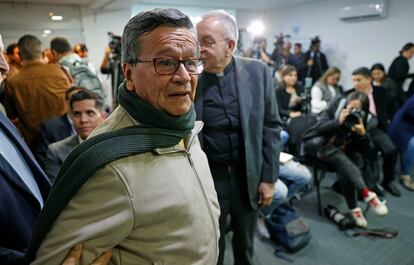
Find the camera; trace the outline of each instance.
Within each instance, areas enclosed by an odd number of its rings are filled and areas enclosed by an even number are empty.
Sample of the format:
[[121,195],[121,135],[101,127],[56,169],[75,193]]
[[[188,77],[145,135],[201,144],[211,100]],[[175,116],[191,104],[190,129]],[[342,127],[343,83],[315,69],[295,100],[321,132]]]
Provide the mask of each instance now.
[[345,127],[350,128],[351,128],[357,124],[359,124],[361,119],[363,118],[363,111],[359,109],[353,108],[346,117],[344,123]]
[[122,46],[121,41],[121,37],[116,35],[111,32],[109,32],[107,33],[110,39],[109,38],[109,43],[108,45],[111,50],[111,58],[116,59],[120,59],[121,55],[121,50]]
[[327,205],[324,209],[325,216],[328,218],[338,226],[340,230],[345,230],[354,228],[356,224],[354,220],[348,215],[342,214],[336,207],[331,205]]

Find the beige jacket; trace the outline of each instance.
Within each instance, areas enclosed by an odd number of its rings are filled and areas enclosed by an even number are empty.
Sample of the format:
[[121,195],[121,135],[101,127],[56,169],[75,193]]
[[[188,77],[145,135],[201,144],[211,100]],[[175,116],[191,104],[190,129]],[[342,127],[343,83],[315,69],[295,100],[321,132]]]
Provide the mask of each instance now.
[[[196,121],[195,128],[186,140],[187,149],[179,145],[129,157],[114,161],[95,173],[83,186],[62,212],[40,247],[32,264],[60,264],[71,247],[83,241],[84,247],[80,264],[89,264],[97,257],[108,249],[114,250],[110,264],[137,265],[143,264],[188,265],[202,264],[213,265],[217,262],[219,232],[218,221],[220,212],[217,197],[205,154],[201,150],[197,135],[203,124]],[[116,130],[137,124],[122,107],[118,107],[93,133],[93,135]]]

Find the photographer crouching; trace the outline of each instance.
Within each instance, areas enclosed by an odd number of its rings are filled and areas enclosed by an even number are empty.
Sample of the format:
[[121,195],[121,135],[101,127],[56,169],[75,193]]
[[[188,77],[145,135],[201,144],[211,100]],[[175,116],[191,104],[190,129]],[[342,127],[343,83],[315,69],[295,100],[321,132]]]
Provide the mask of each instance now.
[[337,174],[338,181],[337,186],[340,192],[345,198],[347,205],[350,210],[350,214],[355,221],[356,225],[362,227],[367,227],[368,224],[361,210],[358,206],[355,191],[359,193],[365,202],[369,204],[377,215],[387,215],[388,209],[384,202],[379,199],[376,193],[368,189],[365,183],[361,172],[364,168],[364,162],[363,154],[369,149],[370,143],[370,139],[366,131],[367,120],[369,120],[369,101],[368,97],[365,93],[357,92],[353,92],[346,98],[338,98],[333,101],[322,114],[316,124],[307,131],[304,137],[304,150],[307,156],[311,156],[320,161]]
[[105,50],[105,54],[100,68],[101,73],[104,74],[110,75],[111,81],[112,103],[112,109],[115,109],[118,104],[117,100],[118,90],[119,85],[123,82],[124,78],[123,73],[121,62],[121,37],[113,34],[112,32],[108,32],[109,40],[108,46]]

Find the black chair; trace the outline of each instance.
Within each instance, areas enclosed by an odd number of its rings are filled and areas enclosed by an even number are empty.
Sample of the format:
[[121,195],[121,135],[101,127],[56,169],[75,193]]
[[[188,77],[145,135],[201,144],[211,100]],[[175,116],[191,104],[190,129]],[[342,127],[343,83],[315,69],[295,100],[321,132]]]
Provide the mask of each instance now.
[[312,169],[314,181],[314,185],[316,189],[317,197],[317,204],[319,215],[323,214],[322,208],[321,187],[321,183],[323,179],[328,172],[333,172],[333,169],[329,167],[318,159],[314,157],[306,155],[303,150],[303,137],[307,130],[317,123],[317,116],[313,115],[304,115],[299,117],[292,119],[288,125],[287,124],[286,131],[290,134],[288,145],[288,152],[296,157],[299,161],[299,162],[307,165],[311,167]]

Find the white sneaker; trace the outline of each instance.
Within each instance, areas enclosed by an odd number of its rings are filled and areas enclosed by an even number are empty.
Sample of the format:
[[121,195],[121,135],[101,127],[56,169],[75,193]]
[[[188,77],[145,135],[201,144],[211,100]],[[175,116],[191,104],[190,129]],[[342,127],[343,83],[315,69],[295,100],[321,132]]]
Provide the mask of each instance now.
[[385,206],[386,202],[385,200],[381,201],[376,194],[376,193],[370,191],[368,194],[368,196],[363,200],[366,202],[373,208],[374,212],[378,215],[384,215],[388,214],[388,209],[386,205]]
[[351,214],[354,220],[355,220],[355,224],[359,227],[366,228],[368,225],[367,221],[364,216],[362,212],[361,208],[357,207],[357,208],[351,210]]
[[257,231],[259,235],[263,238],[270,239],[270,235],[267,228],[263,218],[258,218],[257,223]]

